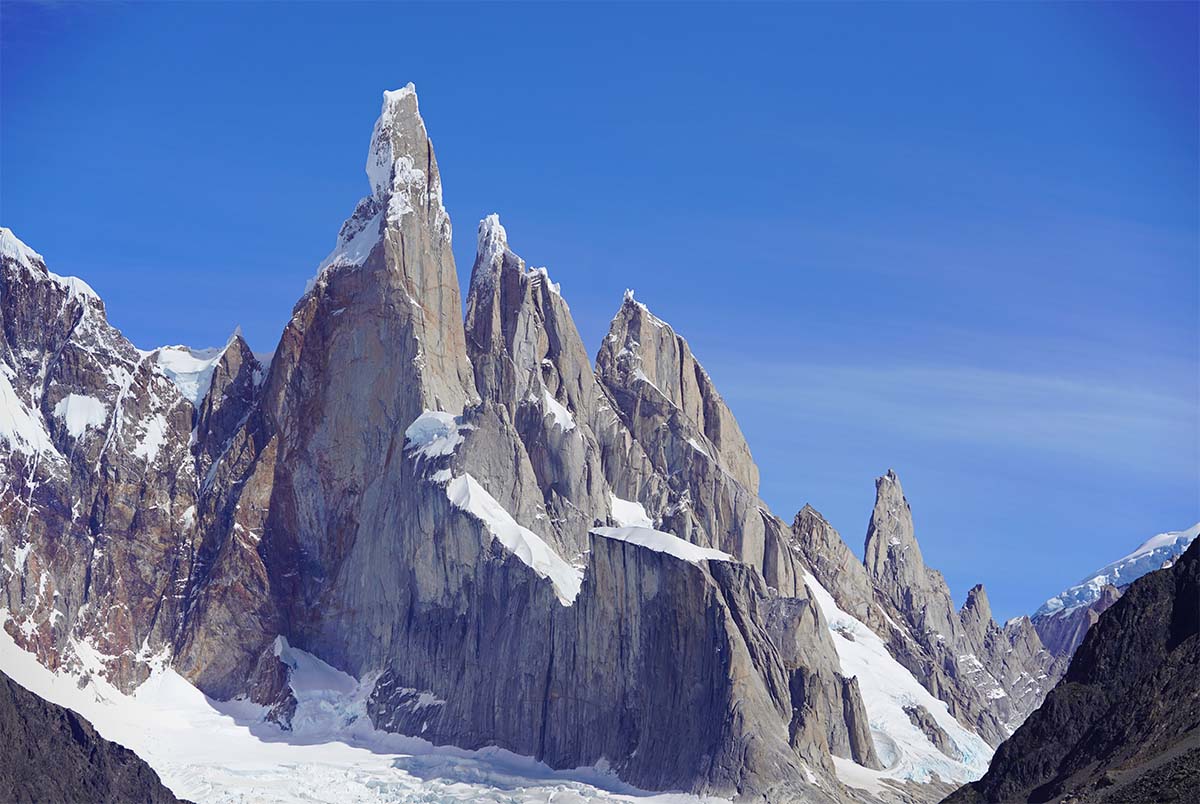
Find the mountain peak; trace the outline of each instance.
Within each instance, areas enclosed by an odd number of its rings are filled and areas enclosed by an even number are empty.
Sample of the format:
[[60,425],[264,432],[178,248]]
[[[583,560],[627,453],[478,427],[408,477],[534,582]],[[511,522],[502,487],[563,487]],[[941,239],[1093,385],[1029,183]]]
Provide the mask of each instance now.
[[864,549],[864,562],[870,574],[877,578],[884,574],[898,574],[904,587],[924,578],[925,568],[920,549],[915,536],[911,510],[896,472],[889,468],[887,472],[876,479],[876,502],[868,528]]
[[966,601],[963,607],[963,611],[978,611],[980,615],[980,619],[985,622],[992,619],[992,617],[989,600],[983,584],[977,584],[969,590]]
[[397,246],[415,237],[439,251],[449,251],[452,234],[451,224],[442,200],[442,186],[433,148],[418,108],[415,88],[411,83],[400,89],[384,92],[381,111],[373,129],[365,168],[372,193],[360,200],[351,216],[340,228],[336,246],[320,264],[316,276],[309,282],[306,293],[315,287],[328,269],[363,266],[383,242],[387,233],[407,225],[413,228],[402,237],[392,238]]
[[876,486],[878,490],[882,484],[894,485],[903,495],[898,475],[894,469],[889,467],[885,474],[876,479]]
[[393,224],[433,199],[441,207],[441,188],[436,169],[432,164],[432,155],[424,122],[420,114],[414,85],[410,83],[401,89],[384,92],[380,115],[374,126],[366,166],[366,171],[374,199],[387,204],[387,222]]
[[11,258],[23,265],[31,268],[34,261],[45,262],[42,256],[29,247],[14,234],[12,230],[6,227],[0,227],[0,256]]
[[1131,583],[1149,572],[1162,568],[1166,562],[1174,561],[1200,534],[1200,522],[1185,530],[1162,533],[1147,540],[1131,553],[1097,570],[1043,603],[1034,614],[1034,619],[1069,613],[1084,606],[1089,606],[1100,598],[1104,587],[1110,585],[1120,588]]
[[509,249],[506,230],[501,223],[498,213],[492,213],[481,220],[478,227],[477,240],[477,262],[498,268],[505,254]]

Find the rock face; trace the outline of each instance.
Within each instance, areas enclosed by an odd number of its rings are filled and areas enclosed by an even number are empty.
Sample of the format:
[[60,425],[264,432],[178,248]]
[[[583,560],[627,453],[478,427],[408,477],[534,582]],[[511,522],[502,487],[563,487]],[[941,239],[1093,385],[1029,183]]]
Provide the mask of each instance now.
[[1200,772],[1200,616],[1200,543],[1193,543],[1173,567],[1148,574],[1133,583],[1121,598],[1101,615],[1076,652],[1065,675],[1038,710],[999,749],[986,776],[953,795],[948,801],[1193,801]]
[[[211,697],[249,696],[285,729],[297,707],[280,644],[306,651],[371,686],[367,710],[376,727],[468,748],[497,745],[562,768],[606,763],[633,785],[773,801],[844,801],[858,797],[837,779],[839,763],[892,774],[899,799],[918,800],[964,774],[996,743],[1038,702],[1046,655],[1027,619],[996,627],[981,587],[956,612],[942,576],[924,564],[896,474],[881,478],[862,563],[814,509],[805,507],[790,528],[758,498],[758,470],[734,417],[684,338],[627,292],[592,367],[560,288],[514,253],[496,215],[481,221],[464,320],[437,164],[412,86],[386,94],[367,158],[370,194],[358,203],[288,322],[268,367],[259,362],[237,332],[222,349],[138,351],[108,324],[99,298],[83,282],[50,274],[41,258],[3,229],[0,455],[0,538],[6,630],[49,666],[83,664],[129,690],[146,676],[150,658],[164,659]],[[929,743],[943,779],[900,763],[872,726],[881,705],[844,657],[849,633],[830,630],[839,608],[870,628],[902,666],[894,671],[923,702],[897,715]]]
[[5,748],[0,754],[0,800],[7,802],[144,802],[154,804],[178,801],[149,766],[131,751],[100,736],[88,722],[70,710],[47,702],[0,673],[0,744]]
[[1061,660],[1063,671],[1086,634],[1101,616],[1121,596],[1121,590],[1111,584],[1104,584],[1100,589],[1099,595],[1096,599],[1072,609],[1033,617],[1032,623],[1043,645],[1057,658]]
[[19,644],[52,668],[65,659],[69,645],[80,646],[104,665],[112,681],[127,690],[146,677],[145,659],[170,648],[186,591],[195,537],[196,476],[188,441],[194,412],[177,387],[156,366],[149,354],[139,352],[106,322],[103,302],[83,281],[49,273],[43,259],[5,229],[0,229],[0,458],[0,554],[4,555],[0,599],[13,618],[5,626]]
[[480,395],[502,407],[520,440],[536,481],[536,494],[531,500],[538,517],[549,521],[548,535],[567,557],[575,557],[588,546],[585,536],[589,528],[610,519],[611,490],[605,479],[600,446],[592,426],[601,397],[586,352],[565,300],[545,269],[527,270],[524,262],[509,248],[506,231],[494,214],[479,224],[477,255],[471,278],[466,315],[467,346]]
[[1103,612],[1112,605],[1128,585],[1145,574],[1168,565],[1181,555],[1200,532],[1200,523],[1186,530],[1163,533],[1150,538],[1131,553],[1090,574],[1078,583],[1045,602],[1032,617],[1033,624],[1046,648],[1057,658],[1062,672],[1085,635]]
[[[388,95],[372,144],[372,196],[360,202],[312,287],[296,307],[260,389],[209,471],[199,510],[203,534],[175,663],[203,689],[222,698],[248,692],[287,722],[286,675],[271,648],[277,636],[359,677],[378,678],[368,709],[377,726],[471,748],[496,744],[564,768],[604,761],[639,786],[820,801],[839,789],[830,760],[829,735],[851,752],[848,723],[864,716],[852,688],[844,692],[824,628],[791,635],[804,648],[786,665],[762,622],[773,596],[756,568],[725,560],[696,563],[592,532],[593,526],[623,522],[633,503],[614,496],[594,423],[608,399],[590,368],[567,305],[544,271],[527,271],[495,217],[482,221],[464,328],[435,164],[412,95]],[[604,436],[634,441],[619,423],[609,421]],[[792,675],[810,673],[814,683],[793,693]],[[836,711],[837,718],[817,728],[814,712]],[[384,152],[393,162],[391,179],[382,176]],[[663,483],[647,461],[649,482]]]
[[928,690],[947,704],[952,715],[996,746],[1040,703],[1054,659],[1041,645],[1026,617],[1001,628],[994,622],[983,586],[972,588],[961,611],[955,611],[950,592],[941,573],[926,566],[915,536],[911,510],[896,474],[891,470],[876,481],[876,502],[867,531],[863,563],[859,563],[837,533],[813,508],[806,506],[795,518],[792,529],[797,547],[840,608],[873,629],[888,645],[890,651]]

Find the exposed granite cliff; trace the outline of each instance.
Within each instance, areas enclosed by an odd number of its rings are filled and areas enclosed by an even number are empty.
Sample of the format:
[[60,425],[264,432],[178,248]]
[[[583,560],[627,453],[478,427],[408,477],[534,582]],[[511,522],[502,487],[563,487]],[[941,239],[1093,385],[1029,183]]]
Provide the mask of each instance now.
[[[838,797],[825,727],[791,728],[795,713],[835,712],[832,728],[840,750],[851,751],[847,720],[863,716],[852,689],[837,679],[826,631],[797,634],[805,649],[787,668],[763,625],[763,608],[773,596],[755,568],[724,560],[700,564],[588,531],[607,522],[621,524],[592,425],[603,401],[566,305],[544,271],[529,271],[510,249],[497,219],[483,221],[464,329],[444,212],[433,157],[412,93],[388,94],[371,153],[389,152],[394,172],[344,225],[337,249],[294,311],[254,405],[212,469],[201,507],[204,533],[176,662],[202,689],[224,698],[247,691],[287,723],[286,677],[271,648],[277,635],[358,677],[378,679],[368,710],[377,726],[463,747],[502,746],[564,768],[605,761],[635,785],[818,802]],[[820,680],[797,699],[788,681],[801,670]]]

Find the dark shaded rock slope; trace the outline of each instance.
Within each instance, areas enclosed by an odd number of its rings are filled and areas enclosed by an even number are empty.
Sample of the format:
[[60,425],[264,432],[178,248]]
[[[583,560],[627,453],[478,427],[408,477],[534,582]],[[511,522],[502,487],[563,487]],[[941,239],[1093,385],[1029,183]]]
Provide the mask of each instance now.
[[1174,566],[1148,574],[1132,584],[1122,597],[1102,615],[1084,639],[1061,682],[1048,695],[1042,706],[999,748],[986,776],[948,797],[947,802],[1074,801],[1197,801],[1200,770],[1200,542],[1194,542]]
[[153,769],[131,751],[100,736],[89,722],[70,710],[45,701],[0,672],[0,802],[43,802],[93,804],[108,802],[159,804],[179,801],[161,782]]

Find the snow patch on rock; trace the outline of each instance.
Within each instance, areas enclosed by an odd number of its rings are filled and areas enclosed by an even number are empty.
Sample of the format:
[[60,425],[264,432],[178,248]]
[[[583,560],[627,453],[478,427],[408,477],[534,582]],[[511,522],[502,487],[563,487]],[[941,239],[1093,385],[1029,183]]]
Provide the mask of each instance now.
[[698,546],[670,534],[649,527],[627,526],[618,528],[604,527],[593,528],[591,532],[606,538],[627,542],[692,563],[712,560],[723,561],[733,561],[732,556],[719,550]]
[[555,424],[565,432],[569,432],[575,429],[576,425],[575,419],[569,409],[564,405],[556,400],[550,393],[548,389],[543,389],[543,397],[545,409],[553,418]]
[[406,452],[427,458],[435,458],[450,455],[465,440],[461,433],[471,427],[459,423],[459,418],[448,412],[425,410],[405,431],[406,442],[405,447]]
[[13,450],[29,455],[37,455],[41,454],[60,457],[47,431],[42,417],[34,413],[20,398],[11,382],[12,369],[4,364],[0,364],[0,438],[7,442]]
[[635,526],[649,528],[653,528],[654,523],[641,503],[620,498],[610,492],[610,507],[611,517],[619,527]]
[[56,404],[53,412],[56,417],[64,421],[68,432],[73,438],[78,439],[88,427],[98,428],[106,422],[108,413],[106,405],[101,401],[91,396],[73,393],[69,393]]
[[215,368],[228,347],[228,342],[225,347],[217,348],[193,349],[183,345],[165,346],[154,351],[155,363],[165,376],[175,384],[186,399],[199,409],[211,385],[212,376]]
[[479,519],[502,545],[532,569],[538,576],[550,580],[561,604],[570,606],[578,595],[582,582],[582,571],[570,565],[555,552],[540,536],[517,523],[507,511],[468,473],[451,478],[445,491],[452,504]]
[[145,422],[145,429],[141,439],[133,451],[134,456],[144,458],[147,463],[153,463],[166,440],[169,427],[167,420],[161,413],[156,413]]

